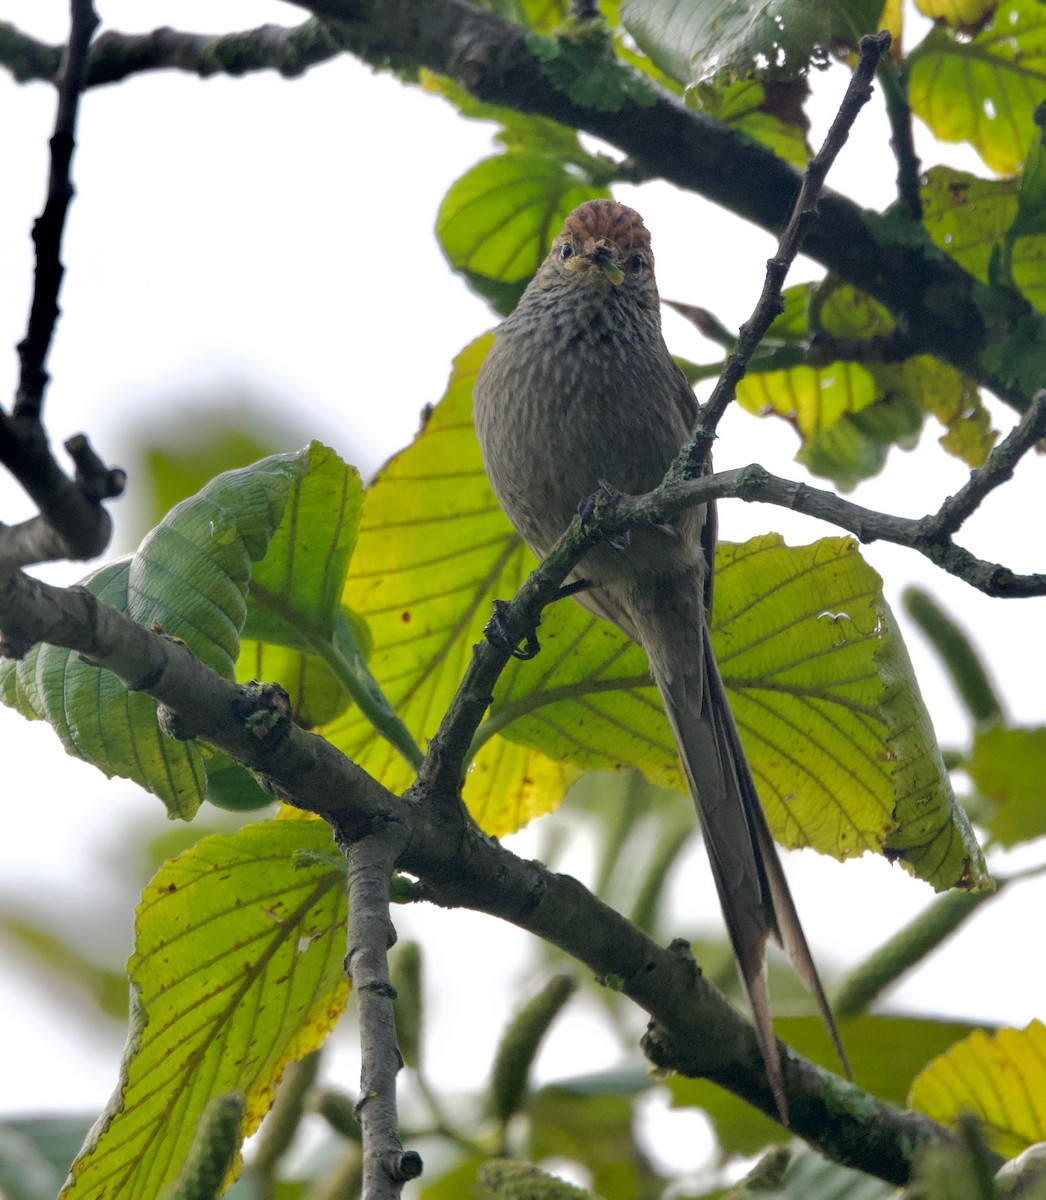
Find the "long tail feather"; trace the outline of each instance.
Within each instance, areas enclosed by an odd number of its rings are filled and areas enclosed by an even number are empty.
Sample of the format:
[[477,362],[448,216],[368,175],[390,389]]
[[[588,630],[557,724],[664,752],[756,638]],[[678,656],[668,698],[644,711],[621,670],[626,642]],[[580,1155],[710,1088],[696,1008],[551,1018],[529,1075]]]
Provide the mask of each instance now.
[[[757,1039],[781,1121],[789,1123],[780,1056],[773,1030],[764,951],[770,936],[785,949],[799,978],[812,994],[848,1076],[849,1064],[804,934],[758,796],[703,621],[700,646],[666,646],[664,612],[650,616],[659,629],[639,629],[672,728],[705,837],[715,882],[744,988],[751,1007]],[[687,623],[672,622],[675,632]]]

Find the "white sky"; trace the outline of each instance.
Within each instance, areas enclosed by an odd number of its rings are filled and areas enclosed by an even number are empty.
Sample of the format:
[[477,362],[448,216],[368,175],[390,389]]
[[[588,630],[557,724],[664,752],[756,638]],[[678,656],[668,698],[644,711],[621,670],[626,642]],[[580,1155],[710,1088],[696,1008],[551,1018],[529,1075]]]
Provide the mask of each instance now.
[[[461,121],[449,106],[344,57],[291,82],[269,75],[207,81],[168,72],[89,93],[83,103],[74,200],[64,250],[67,267],[46,420],[55,444],[83,429],[104,458],[117,463],[126,438],[140,424],[191,419],[162,409],[172,392],[244,384],[269,392],[315,435],[357,459],[365,474],[412,437],[421,405],[439,399],[453,355],[495,319],[445,266],[432,230],[440,200],[453,179],[492,150],[489,127]],[[4,799],[0,820],[0,907],[14,897],[56,915],[111,902],[126,924],[113,932],[129,946],[130,899],[111,894],[126,823],[164,825],[158,802],[63,756],[51,731],[0,709]],[[43,1108],[99,1108],[115,1082],[119,1037],[100,1036],[79,996],[56,999],[0,941],[9,968],[0,973],[0,1114]],[[662,295],[705,305],[734,326],[751,310],[772,245],[768,236],[665,184],[616,190],[643,213],[654,239]],[[1046,899],[1043,886],[1030,884],[982,910],[964,935],[891,996],[893,1007],[1022,1024],[1043,1013],[1038,957],[1022,952],[1012,932],[1029,905]],[[17,87],[0,71],[0,316],[0,397],[12,398],[31,282],[29,229],[42,204],[55,94],[44,84]],[[854,963],[931,898],[929,890],[880,860],[842,867],[806,853],[788,861],[799,909],[819,959],[837,964]],[[1044,601],[991,602],[904,551],[873,545],[865,553],[885,577],[892,602],[913,581],[928,587],[974,631],[1015,719],[1032,724],[1046,720],[1041,678]],[[1041,511],[1041,459],[1035,457],[969,526],[967,545],[1018,570],[1042,570],[1041,538],[1028,539],[1029,514]],[[299,22],[300,11],[280,3],[99,0],[107,25],[128,31],[168,24],[200,32]],[[857,491],[860,503],[912,515],[932,509],[966,477],[962,467],[935,448],[931,429],[916,454],[893,453],[886,474]],[[528,939],[472,915],[439,913],[412,918],[440,947],[442,978],[469,967],[474,938],[484,937],[484,973],[518,981]],[[895,176],[878,96],[829,179],[832,186],[874,208],[889,202]],[[506,1017],[503,1003],[471,1007],[436,999],[443,1037],[433,1045],[433,1078],[458,1087],[481,1078],[484,1065],[460,1062],[464,1036],[490,1045]],[[799,479],[790,429],[734,412],[721,427],[717,466],[757,462]],[[720,517],[723,538],[740,539],[773,528],[799,543],[831,531],[777,510],[726,503]],[[964,740],[968,725],[916,634],[908,644],[943,744]],[[66,4],[7,0],[2,17],[55,43],[65,38]],[[607,1047],[565,1026],[543,1060],[562,1073],[600,1067]],[[697,859],[675,886],[678,911],[719,920],[705,862]],[[665,327],[673,349],[701,362],[715,356],[690,327],[668,313]],[[974,168],[973,156],[923,139],[924,159]],[[10,522],[30,512],[7,480],[0,481],[0,516]],[[823,133],[841,70],[816,83],[831,95],[814,110]],[[114,515],[135,506],[135,480]],[[535,852],[532,832],[517,841],[522,852]],[[809,264],[799,264],[791,282],[813,276]],[[1013,416],[999,405],[998,422],[1007,429]]]

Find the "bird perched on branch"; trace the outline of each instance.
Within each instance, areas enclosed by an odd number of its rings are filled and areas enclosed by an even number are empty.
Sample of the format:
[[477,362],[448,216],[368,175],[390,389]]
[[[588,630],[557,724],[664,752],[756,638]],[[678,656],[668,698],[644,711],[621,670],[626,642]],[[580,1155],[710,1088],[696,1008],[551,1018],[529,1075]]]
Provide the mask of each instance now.
[[[490,481],[507,516],[538,558],[546,555],[570,523],[582,501],[607,482],[627,493],[645,493],[658,485],[689,435],[697,410],[694,395],[663,340],[650,237],[639,214],[618,202],[596,199],[573,211],[512,315],[500,327],[474,387],[475,424]],[[788,1122],[780,1058],[772,1026],[765,966],[765,946],[771,936],[786,950],[798,975],[813,994],[845,1066],[845,1056],[762,810],[714,656],[709,633],[716,533],[715,505],[706,504],[686,510],[671,527],[634,529],[626,545],[600,544],[585,555],[575,574],[586,582],[575,599],[643,647],[670,723],[704,834],[718,892],[774,1097],[782,1119]]]

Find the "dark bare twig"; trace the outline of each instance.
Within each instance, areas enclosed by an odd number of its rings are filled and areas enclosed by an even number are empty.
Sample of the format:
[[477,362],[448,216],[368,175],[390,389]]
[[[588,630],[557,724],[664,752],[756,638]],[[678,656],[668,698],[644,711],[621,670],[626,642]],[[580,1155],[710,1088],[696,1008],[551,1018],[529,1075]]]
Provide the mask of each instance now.
[[[93,43],[88,57],[85,87],[93,87],[119,82],[133,75],[158,70],[180,70],[206,79],[217,74],[239,75],[272,69],[286,78],[299,77],[310,68],[343,53],[318,19],[310,19],[295,27],[284,27],[270,24],[220,36],[179,31],[164,27],[140,35],[106,31]],[[0,58],[18,82],[37,80],[53,82],[57,79],[62,47],[45,45],[6,22],[0,22]]]
[[12,416],[0,411],[0,463],[7,467],[39,508],[41,515],[14,527],[0,526],[0,566],[16,567],[57,558],[85,559],[95,556],[109,543],[111,520],[98,501],[121,494],[125,480],[123,472],[106,468],[81,434],[66,444],[77,468],[75,481],[69,480],[53,457],[40,419],[48,377],[45,366],[59,312],[58,297],[63,273],[60,253],[67,212],[74,193],[70,177],[79,100],[83,88],[90,41],[98,22],[90,0],[72,0],[71,36],[58,73],[59,94],[55,129],[50,142],[51,158],[46,204],[32,231],[37,260],[27,334],[19,345],[20,379]]
[[403,1150],[398,1131],[396,1104],[396,1075],[403,1064],[398,1047],[393,1012],[394,990],[390,981],[387,953],[397,939],[389,911],[389,879],[408,838],[407,827],[390,822],[381,832],[342,844],[348,863],[349,918],[346,969],[351,977],[359,1014],[362,1061],[360,1098],[355,1109],[363,1134],[363,1195],[366,1200],[397,1200],[405,1182],[421,1175],[422,1160],[416,1152]]
[[45,364],[59,312],[58,297],[63,271],[60,259],[61,244],[68,208],[73,196],[71,168],[80,95],[83,89],[90,41],[98,22],[91,0],[71,0],[72,17],[70,37],[59,72],[58,88],[59,96],[55,128],[50,142],[51,160],[47,194],[44,210],[34,225],[32,237],[36,250],[35,284],[26,338],[19,344],[20,380],[14,410],[14,417],[39,417],[48,380]]
[[737,385],[744,376],[749,362],[776,316],[783,310],[782,290],[785,279],[815,217],[817,202],[828,172],[847,139],[859,112],[872,96],[871,82],[881,59],[890,46],[890,34],[884,31],[877,35],[861,37],[858,64],[823,144],[806,169],[786,227],[780,238],[776,254],[768,261],[763,289],[750,319],[741,326],[737,344],[728,358],[714,390],[700,412],[694,431],[670,470],[668,479],[675,482],[699,475],[708,459],[720,419],[735,398]]

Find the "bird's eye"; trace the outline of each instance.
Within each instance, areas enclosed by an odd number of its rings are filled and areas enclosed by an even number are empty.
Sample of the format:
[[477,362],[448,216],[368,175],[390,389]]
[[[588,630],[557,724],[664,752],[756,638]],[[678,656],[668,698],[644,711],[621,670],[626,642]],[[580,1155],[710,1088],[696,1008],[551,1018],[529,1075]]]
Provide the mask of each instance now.
[[570,259],[573,255],[573,248],[570,242],[566,242],[561,245],[559,252],[561,260],[564,260]]
[[633,271],[638,273],[644,269],[647,265],[645,257],[641,253],[637,253],[632,256],[630,264]]

